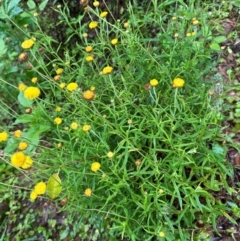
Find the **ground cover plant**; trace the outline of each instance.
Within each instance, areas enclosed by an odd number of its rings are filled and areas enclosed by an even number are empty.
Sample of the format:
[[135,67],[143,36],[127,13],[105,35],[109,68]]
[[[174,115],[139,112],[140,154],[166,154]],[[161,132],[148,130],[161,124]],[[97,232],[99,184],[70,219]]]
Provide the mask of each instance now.
[[[216,65],[214,61],[225,37],[215,38],[209,22],[214,21],[208,11],[202,11],[202,7],[208,7],[201,1],[152,1],[141,5],[136,1],[127,2],[127,8],[117,20],[111,9],[111,4],[95,1],[80,1],[81,14],[74,16],[69,15],[69,3],[56,4],[53,9],[58,15],[57,27],[64,23],[67,37],[64,42],[59,42],[43,30],[41,15],[46,7],[47,1],[38,6],[32,1],[28,1],[28,6],[21,6],[19,1],[4,1],[1,6],[2,25],[6,36],[14,33],[13,44],[1,43],[5,49],[14,47],[13,56],[19,55],[13,72],[16,77],[12,84],[7,74],[0,78],[6,91],[2,106],[4,123],[0,132],[1,160],[4,172],[9,170],[21,176],[22,180],[21,185],[16,185],[16,179],[12,178],[4,185],[3,192],[8,187],[24,191],[20,195],[28,196],[31,203],[51,199],[60,204],[62,209],[83,220],[93,220],[103,224],[104,228],[96,229],[101,233],[108,233],[109,239],[144,240],[211,240],[211,234],[200,228],[202,224],[216,228],[218,216],[226,216],[230,221],[235,222],[228,213],[232,208],[217,198],[218,191],[224,191],[231,195],[235,192],[229,185],[227,180],[233,177],[233,168],[226,159],[227,148],[223,143],[221,122],[223,117],[221,110],[222,103],[212,97],[217,84],[215,78],[209,76],[209,72]],[[9,70],[9,63],[0,67]],[[9,121],[4,121],[8,114],[12,114]],[[13,105],[6,104],[9,97]],[[12,238],[10,234],[5,236],[5,240]],[[29,233],[27,238],[33,237],[34,233]]]

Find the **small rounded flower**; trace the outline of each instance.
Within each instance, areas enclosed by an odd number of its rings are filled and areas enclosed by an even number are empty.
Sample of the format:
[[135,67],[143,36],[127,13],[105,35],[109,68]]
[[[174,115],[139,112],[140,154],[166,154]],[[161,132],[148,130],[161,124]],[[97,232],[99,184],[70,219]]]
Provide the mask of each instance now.
[[30,195],[30,198],[33,202],[38,196],[38,194],[33,190]]
[[60,75],[56,75],[52,78],[56,81],[58,81],[62,78],[61,77]]
[[26,155],[22,152],[15,152],[11,157],[11,164],[16,167],[21,167],[24,163],[26,159]]
[[83,94],[83,99],[88,100],[93,100],[95,96],[95,93],[91,90],[86,90],[88,91],[84,91]]
[[111,44],[113,45],[117,45],[118,41],[118,40],[119,39],[115,38],[111,40]]
[[105,18],[108,14],[108,13],[109,12],[105,11],[101,13],[100,16],[101,18]]
[[64,89],[66,85],[65,83],[60,83],[59,86],[61,89]]
[[25,108],[25,113],[28,114],[32,113],[32,109],[31,108],[27,108],[26,110]]
[[30,49],[34,44],[34,40],[32,39],[27,39],[29,40],[24,40],[26,41],[22,42],[21,47],[24,49]]
[[55,110],[57,112],[59,112],[63,109],[61,107],[57,106]]
[[94,49],[93,48],[92,46],[87,46],[85,49],[85,51],[89,53],[90,52]]
[[129,22],[126,22],[123,24],[124,28],[128,28],[129,26]]
[[92,91],[96,90],[95,89],[95,86],[91,86],[90,89]]
[[36,184],[34,188],[34,192],[35,191],[37,195],[45,194],[46,190],[46,184],[44,182],[40,182]]
[[196,32],[191,32],[191,36],[195,36],[196,34]]
[[178,32],[177,34],[176,32],[174,35],[174,38],[178,38],[179,36]]
[[88,33],[83,33],[83,37],[86,38],[88,37]]
[[173,15],[172,20],[176,20],[177,18],[178,17],[174,16]]
[[34,12],[33,15],[35,17],[37,17],[39,14],[36,12]]
[[140,161],[142,160],[138,159],[135,161],[136,166],[140,166],[142,162]]
[[96,28],[98,26],[98,22],[94,21],[93,21],[89,23],[89,28],[92,29]]
[[110,158],[112,158],[114,155],[114,153],[110,151],[110,152],[107,153],[107,157]]
[[88,56],[84,59],[88,62],[92,62],[93,60],[93,56],[90,55]]
[[186,37],[190,37],[191,35],[191,33],[186,33]]
[[150,84],[153,88],[154,87],[158,85],[158,80],[157,79],[154,79],[150,80]]
[[26,142],[20,142],[18,145],[18,149],[22,151],[26,149],[28,147],[28,143]]
[[20,92],[25,90],[27,87],[24,83],[21,82],[18,86],[18,88]]
[[92,194],[92,189],[88,188],[87,188],[84,193],[86,197],[90,197]]
[[103,68],[102,73],[105,74],[109,74],[113,71],[113,67],[109,66],[107,66]]
[[18,58],[19,63],[20,62],[23,62],[27,60],[28,58],[28,53],[24,52],[20,54]]
[[33,161],[30,156],[26,156],[26,159],[24,163],[21,167],[24,169],[28,169],[32,166],[33,162]]
[[22,131],[20,130],[16,130],[14,133],[14,137],[19,138],[22,136]]
[[76,130],[78,127],[78,123],[76,122],[72,122],[70,126],[72,130]]
[[185,81],[183,79],[179,78],[175,78],[173,81],[173,85],[171,85],[175,88],[180,88],[184,86]]
[[59,75],[63,73],[63,69],[62,68],[58,68],[56,71],[57,75]]
[[40,93],[41,93],[39,88],[37,87],[27,87],[24,92],[24,97],[31,100],[35,100],[34,99],[39,97]]
[[91,170],[94,172],[96,172],[100,169],[101,165],[99,162],[95,162],[91,164]]
[[91,128],[91,126],[89,125],[84,125],[82,128],[82,129],[84,132],[88,132]]
[[60,125],[62,123],[62,119],[58,117],[54,119],[54,123],[57,125]]
[[67,85],[67,89],[70,91],[73,91],[77,89],[78,88],[78,84],[73,82],[72,82]]
[[159,189],[158,193],[159,191],[159,194],[163,194],[164,192],[164,190],[163,189]]
[[32,83],[37,83],[38,79],[37,77],[33,77],[31,80]]
[[99,1],[94,1],[93,4],[94,7],[99,7],[100,4]]
[[165,237],[165,233],[164,232],[160,232],[159,235],[161,237]]
[[193,22],[193,25],[198,25],[199,24],[199,20],[195,20],[197,19],[193,20],[192,24]]
[[0,132],[0,142],[3,142],[7,140],[8,138],[8,133],[4,131],[5,132]]

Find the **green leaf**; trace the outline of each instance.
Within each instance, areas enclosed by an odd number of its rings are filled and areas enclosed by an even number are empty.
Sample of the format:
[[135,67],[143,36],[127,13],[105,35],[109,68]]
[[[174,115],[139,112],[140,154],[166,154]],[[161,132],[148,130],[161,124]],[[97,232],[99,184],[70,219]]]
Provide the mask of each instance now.
[[7,49],[5,43],[3,39],[0,39],[0,56],[2,56],[6,53]]
[[20,104],[24,107],[32,107],[33,101],[30,100],[25,98],[24,95],[23,91],[21,91],[18,96],[18,100]]
[[227,38],[224,36],[219,36],[214,38],[214,43],[221,43],[225,41],[226,41]]
[[32,0],[28,0],[27,3],[28,7],[31,9],[35,9],[36,7],[36,5],[34,1]]
[[4,153],[6,154],[10,154],[14,152],[17,148],[18,146],[19,140],[18,140],[15,138],[10,138],[9,140],[8,138],[7,144],[4,149]]
[[50,198],[53,199],[57,198],[60,194],[62,190],[61,180],[58,175],[57,173],[56,173],[52,175],[49,179],[47,183],[47,193]]
[[32,115],[29,115],[26,114],[19,116],[15,121],[13,124],[16,124],[14,125],[21,123],[28,123],[33,121],[33,119]]
[[39,10],[42,11],[44,10],[48,2],[48,0],[46,0],[42,1],[42,2],[39,6]]
[[20,1],[21,0],[11,0],[11,2],[10,0],[8,4],[7,2],[7,8],[8,14],[13,8],[17,7],[17,6]]
[[212,148],[212,149],[214,153],[219,155],[224,156],[225,152],[225,150],[218,144],[214,144]]
[[215,51],[221,51],[221,48],[219,44],[217,43],[213,43],[210,45],[210,49],[214,50]]
[[232,4],[237,7],[240,7],[240,2],[238,1],[233,1]]

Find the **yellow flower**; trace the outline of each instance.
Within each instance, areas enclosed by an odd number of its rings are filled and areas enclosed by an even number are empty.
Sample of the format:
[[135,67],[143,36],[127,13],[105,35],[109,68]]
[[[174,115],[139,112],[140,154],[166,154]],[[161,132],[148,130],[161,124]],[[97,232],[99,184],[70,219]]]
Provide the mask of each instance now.
[[19,62],[23,62],[28,59],[28,53],[24,52],[20,54],[18,58]]
[[61,76],[59,75],[55,75],[54,78],[55,81],[59,81],[61,78]]
[[83,33],[83,37],[86,38],[88,37],[88,34],[87,33]]
[[173,85],[171,85],[175,88],[179,88],[184,86],[185,81],[183,79],[179,78],[175,78],[173,81]]
[[87,188],[84,193],[86,195],[84,196],[90,197],[92,194],[92,189],[88,188]]
[[24,169],[28,169],[32,166],[33,162],[33,161],[30,156],[26,156],[26,159],[24,163],[21,167]]
[[110,151],[110,152],[107,153],[107,157],[110,158],[112,158],[114,155],[114,153]]
[[88,62],[89,62],[93,61],[93,57],[89,55],[90,56],[88,56],[84,59]]
[[24,150],[28,147],[28,143],[24,142],[20,142],[18,145],[18,149],[22,151],[23,150]]
[[105,74],[109,74],[113,71],[113,67],[109,66],[107,66],[103,68],[102,73]]
[[83,131],[88,132],[91,128],[91,126],[89,125],[84,125],[82,128]]
[[101,13],[100,16],[100,17],[104,18],[109,14],[107,13],[109,12],[105,11]]
[[24,92],[24,97],[28,99],[32,100],[39,97],[40,93],[41,93],[39,88],[37,87],[27,87]]
[[38,196],[38,194],[33,190],[30,195],[30,198],[33,202]]
[[94,21],[93,21],[89,23],[89,28],[92,29],[96,28],[98,26],[98,22]]
[[99,1],[94,1],[93,4],[94,7],[99,7],[100,4]]
[[62,68],[58,68],[56,71],[57,75],[59,75],[63,73],[63,69]]
[[64,89],[66,85],[65,83],[60,83],[59,86],[61,89]]
[[40,182],[36,184],[34,188],[35,193],[38,195],[45,194],[46,190],[46,184],[44,182]]
[[23,91],[28,87],[23,83],[21,82],[18,86],[19,91]]
[[191,35],[191,33],[187,33],[186,36],[186,37],[190,37]]
[[192,23],[194,24],[192,25],[198,25],[199,23],[199,21],[195,19],[195,21],[194,19]]
[[177,18],[178,17],[174,16],[173,15],[172,20],[176,20]]
[[63,109],[61,107],[57,106],[55,110],[57,112],[59,112]]
[[165,233],[164,232],[160,232],[159,235],[161,237],[165,237]]
[[21,130],[17,130],[14,132],[14,136],[17,138],[20,138],[22,135],[22,131]]
[[191,36],[195,36],[196,34],[196,32],[191,32]]
[[95,86],[91,86],[90,89],[92,91],[96,90],[95,89]]
[[179,34],[177,33],[175,33],[174,36],[174,38],[178,38]]
[[39,78],[35,77],[31,79],[32,84],[33,83],[37,83],[38,79]]
[[8,133],[6,132],[0,132],[0,142],[3,142],[7,140],[8,138]]
[[60,125],[62,123],[62,119],[58,117],[54,119],[54,123],[57,125]]
[[85,51],[89,53],[90,52],[94,49],[93,48],[92,46],[87,46],[85,49]]
[[16,167],[21,167],[24,163],[26,159],[26,155],[22,152],[15,152],[11,157],[11,164]]
[[32,39],[27,39],[29,40],[24,40],[26,41],[22,42],[21,46],[23,49],[27,49],[31,48],[34,44],[34,40]]
[[153,79],[151,80],[150,81],[150,85],[154,87],[158,85],[158,80],[157,79]]
[[73,91],[77,89],[78,88],[78,84],[73,82],[72,82],[67,85],[67,89],[70,91]]
[[39,15],[37,12],[34,12],[33,16],[36,17]]
[[159,191],[159,195],[160,194],[164,193],[164,190],[163,189],[159,189],[158,193]]
[[78,127],[78,123],[76,122],[72,122],[70,126],[72,130],[76,130]]
[[94,172],[96,172],[100,169],[101,165],[99,162],[95,162],[91,164],[91,170]]
[[88,91],[84,91],[83,94],[83,99],[88,100],[93,100],[95,96],[95,93],[91,90],[86,90]]
[[129,23],[127,22],[126,22],[122,25],[124,25],[124,28],[128,28],[129,27]]
[[28,114],[29,114],[33,111],[32,110],[31,108],[27,108],[26,110],[25,108],[25,113]]
[[116,38],[115,38],[111,40],[111,44],[114,45],[116,45],[118,43],[118,39]]

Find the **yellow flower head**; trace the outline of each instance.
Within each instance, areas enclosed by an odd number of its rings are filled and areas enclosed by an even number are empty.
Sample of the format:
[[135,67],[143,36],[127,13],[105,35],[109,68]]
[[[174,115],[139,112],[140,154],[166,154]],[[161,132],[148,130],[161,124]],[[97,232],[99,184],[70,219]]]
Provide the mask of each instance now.
[[62,146],[62,143],[58,143],[57,146],[59,148],[63,147]]
[[172,20],[176,20],[177,18],[178,17],[174,16],[173,15]]
[[45,194],[46,190],[46,184],[44,182],[40,182],[36,184],[34,188],[35,193],[38,195]]
[[96,90],[95,89],[95,86],[91,86],[90,89],[92,91]]
[[28,87],[23,83],[21,82],[18,86],[19,91],[23,91]]
[[32,39],[27,39],[29,40],[24,40],[26,41],[22,42],[21,47],[24,49],[30,49],[34,44],[34,40]]
[[165,237],[165,233],[164,232],[160,232],[159,235],[161,237]]
[[93,4],[94,7],[99,7],[100,4],[99,1],[94,1]]
[[112,158],[114,155],[114,153],[110,151],[110,152],[107,153],[107,157],[110,158]]
[[186,37],[190,37],[191,35],[191,33],[186,33]]
[[78,123],[76,122],[72,122],[70,126],[72,130],[76,130],[78,127]]
[[105,18],[108,14],[108,13],[109,12],[105,11],[101,13],[100,16],[101,18]]
[[73,82],[72,82],[67,85],[67,89],[70,91],[73,91],[77,89],[78,88],[78,84]]
[[91,90],[86,90],[88,91],[84,91],[83,94],[83,99],[88,100],[93,100],[95,96],[95,93]]
[[59,112],[63,109],[61,107],[57,106],[55,110],[57,112]]
[[96,172],[100,169],[101,165],[99,162],[95,162],[91,164],[91,170],[94,172]]
[[129,22],[126,22],[123,24],[124,28],[128,28],[129,26]]
[[98,22],[94,21],[93,21],[89,23],[89,28],[92,29],[96,28],[98,26]]
[[22,131],[21,130],[17,130],[14,132],[14,136],[17,138],[20,138],[22,135]]
[[89,125],[83,125],[82,129],[84,132],[88,132],[91,128],[91,126]]
[[22,151],[26,149],[28,147],[28,143],[26,142],[20,142],[18,145],[18,149]]
[[57,75],[59,75],[63,73],[63,69],[62,68],[58,68],[56,71]]
[[84,193],[86,195],[84,196],[90,197],[92,194],[92,189],[88,188],[87,188]]
[[118,40],[119,39],[115,38],[111,40],[111,44],[113,45],[117,45],[118,41]]
[[5,132],[0,132],[0,142],[3,142],[7,140],[8,138],[8,133],[4,131]]
[[175,88],[180,88],[184,86],[185,81],[183,79],[179,78],[175,78],[173,81],[173,85],[171,85]]
[[102,73],[105,74],[109,74],[113,71],[113,67],[109,66],[107,66],[103,68]]
[[90,52],[94,49],[93,48],[92,46],[87,46],[85,49],[85,51],[89,53]]
[[30,198],[33,202],[38,196],[38,194],[33,190],[30,195]]
[[88,56],[84,59],[88,62],[92,62],[93,60],[93,56],[90,55]]
[[193,20],[192,24],[193,22],[193,25],[198,25],[199,24],[199,20],[195,20],[197,19]]
[[61,76],[59,75],[55,75],[54,78],[55,81],[59,81],[61,78]]
[[24,169],[28,169],[32,166],[33,162],[33,161],[30,156],[26,156],[26,159],[24,163],[21,167]]
[[158,85],[158,80],[157,79],[154,79],[150,80],[150,84],[153,88],[154,87]]
[[26,159],[26,155],[22,152],[15,152],[11,157],[11,164],[16,167],[21,167],[24,163]]
[[35,100],[34,99],[39,97],[40,93],[41,93],[39,88],[37,87],[27,87],[24,92],[24,97],[31,100]]
[[62,123],[62,119],[58,117],[54,119],[54,123],[57,125],[60,125]]
[[83,33],[83,37],[86,38],[88,37],[88,33]]
[[19,63],[20,62],[23,62],[27,60],[28,58],[28,53],[24,52],[20,54],[18,58]]
[[33,83],[37,83],[38,79],[39,78],[35,77],[31,79],[32,84]]
[[65,83],[60,83],[59,86],[61,89],[64,89],[66,85]]
[[25,108],[25,113],[28,114],[29,114],[33,111],[32,110],[31,108],[27,108],[26,110]]

